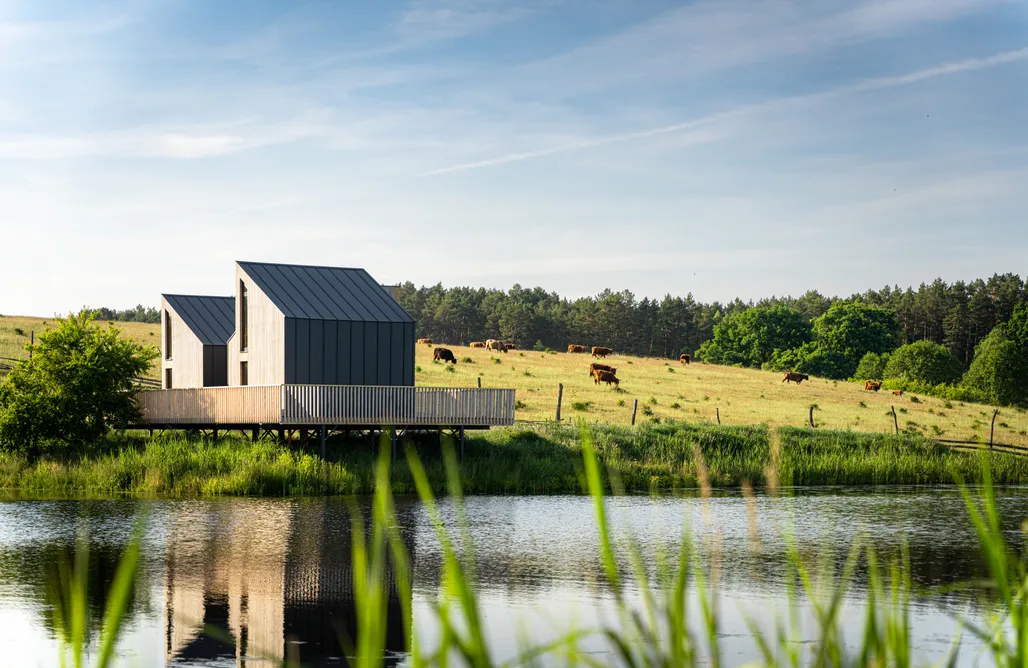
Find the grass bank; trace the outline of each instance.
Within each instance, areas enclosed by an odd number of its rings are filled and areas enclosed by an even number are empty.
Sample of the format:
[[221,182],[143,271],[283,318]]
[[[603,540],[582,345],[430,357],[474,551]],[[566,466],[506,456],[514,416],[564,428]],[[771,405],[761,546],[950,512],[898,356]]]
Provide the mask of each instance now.
[[[915,435],[892,436],[838,431],[661,423],[635,426],[590,426],[602,464],[631,492],[697,487],[700,483],[699,452],[713,486],[734,487],[747,480],[758,486],[768,483],[770,470],[781,485],[897,484],[937,484],[954,482],[954,474],[966,480],[981,480],[983,459],[977,454],[955,452]],[[371,493],[374,488],[373,466],[378,446],[364,441],[330,442],[328,462],[323,462],[314,452],[271,441],[251,442],[236,438],[190,441],[177,434],[151,439],[128,436],[113,437],[76,455],[53,450],[34,459],[11,453],[0,453],[0,489],[36,494],[241,495],[267,496]],[[577,427],[558,425],[528,429],[501,429],[468,438],[462,485],[468,494],[573,494],[582,492],[582,451]],[[986,456],[997,483],[1005,484],[1028,483],[1028,458],[996,454]],[[443,461],[436,441],[413,442],[435,491],[445,490]],[[403,458],[399,458],[391,473],[393,492],[406,495],[415,491],[414,480]]]

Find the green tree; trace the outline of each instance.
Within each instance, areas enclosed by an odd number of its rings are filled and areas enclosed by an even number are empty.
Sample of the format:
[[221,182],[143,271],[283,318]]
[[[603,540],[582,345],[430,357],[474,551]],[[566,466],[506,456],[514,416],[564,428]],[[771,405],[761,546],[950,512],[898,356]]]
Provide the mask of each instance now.
[[852,367],[848,359],[840,353],[825,349],[815,342],[809,342],[799,347],[792,349],[775,351],[770,360],[762,366],[766,369],[778,371],[794,371],[824,378],[839,379],[844,379],[849,377]]
[[697,354],[700,359],[717,364],[736,365],[758,368],[770,360],[775,351],[796,348],[810,340],[810,330],[802,315],[784,306],[751,308],[728,315],[714,327],[713,339],[703,344]]
[[853,376],[853,380],[874,380],[879,381],[884,379],[885,375],[885,369],[890,357],[889,353],[878,354],[878,353],[869,352],[862,357]]
[[30,359],[18,363],[0,385],[0,444],[15,449],[33,450],[44,441],[55,440],[69,444],[89,442],[103,435],[112,427],[124,425],[139,415],[132,394],[132,379],[145,373],[158,354],[155,348],[142,346],[119,336],[120,331],[112,326],[103,329],[96,323],[92,312],[84,310],[79,314],[57,319],[55,327],[40,334]]
[[885,367],[884,378],[894,378],[918,382],[934,386],[941,384],[953,384],[959,382],[962,370],[961,365],[946,346],[924,339],[913,343],[904,345],[892,352]]
[[813,322],[813,330],[816,341],[822,350],[840,354],[848,360],[849,372],[843,377],[850,377],[856,369],[858,362],[868,351],[880,354],[889,352],[896,348],[899,337],[899,327],[895,313],[888,308],[867,304],[861,301],[834,303],[826,313]]
[[994,404],[1007,405],[1013,404],[1022,405],[1028,404],[1028,362],[1017,340],[1009,334],[1007,326],[1001,323],[976,346],[974,359],[963,380],[963,385],[980,393],[984,400]]

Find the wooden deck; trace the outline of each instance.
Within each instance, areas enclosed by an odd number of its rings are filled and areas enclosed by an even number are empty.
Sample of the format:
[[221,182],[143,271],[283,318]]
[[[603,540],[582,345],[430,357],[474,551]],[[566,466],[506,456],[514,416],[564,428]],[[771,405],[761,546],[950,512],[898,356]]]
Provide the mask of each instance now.
[[138,426],[226,426],[230,425],[368,427],[484,427],[513,425],[515,415],[515,391],[510,389],[381,386],[316,385],[270,385],[264,386],[201,388],[143,391],[136,395],[143,416]]

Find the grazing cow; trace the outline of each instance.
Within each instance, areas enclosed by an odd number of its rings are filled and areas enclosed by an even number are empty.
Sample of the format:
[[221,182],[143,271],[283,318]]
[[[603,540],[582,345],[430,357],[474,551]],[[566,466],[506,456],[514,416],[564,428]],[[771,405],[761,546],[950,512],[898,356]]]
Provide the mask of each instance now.
[[583,353],[587,350],[585,346],[581,345],[569,344],[567,350],[568,353]]
[[903,394],[903,390],[893,390],[893,392],[892,392],[894,396],[902,396]]
[[590,363],[590,376],[595,378],[595,374],[600,371],[604,371],[612,373],[616,373],[617,369],[613,367],[607,365],[596,363]]
[[598,384],[601,382],[607,383],[608,385],[613,384],[619,387],[619,380],[613,372],[602,370],[597,370],[594,374],[594,384]]
[[790,371],[787,371],[784,377],[782,382],[794,382],[797,384],[801,384],[805,380],[809,380],[809,375]]
[[451,362],[456,366],[457,360],[452,351],[446,348],[435,348],[433,354],[433,359],[436,361]]
[[433,340],[430,338],[420,338],[416,340],[418,344],[432,344]]
[[471,348],[485,348],[486,346],[485,342],[471,342],[470,345]]
[[591,350],[592,356],[601,358],[614,353],[613,349],[605,347],[600,347],[594,346]]
[[872,391],[876,392],[880,391],[882,385],[882,381],[865,380],[865,391]]
[[687,365],[691,363],[691,355],[689,354],[683,354],[681,355],[680,356],[680,362]]
[[515,350],[517,346],[513,343],[505,343],[504,346],[505,350]]
[[490,339],[485,342],[486,349],[504,352],[508,352],[504,344],[501,340],[494,339]]

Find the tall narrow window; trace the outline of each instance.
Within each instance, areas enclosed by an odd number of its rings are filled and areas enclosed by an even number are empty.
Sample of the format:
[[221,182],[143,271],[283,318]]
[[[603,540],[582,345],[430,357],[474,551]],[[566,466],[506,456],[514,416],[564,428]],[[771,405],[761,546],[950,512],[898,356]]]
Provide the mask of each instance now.
[[169,360],[172,359],[172,321],[169,313],[166,309],[164,314],[165,334],[164,349],[165,359]]
[[168,368],[169,369],[165,369],[165,389],[173,389],[172,376],[172,369]]
[[240,328],[240,351],[248,351],[248,317],[247,288],[244,281],[240,280],[239,292],[240,298],[241,321]]
[[244,386],[248,385],[248,364],[245,360],[240,363],[240,385]]

